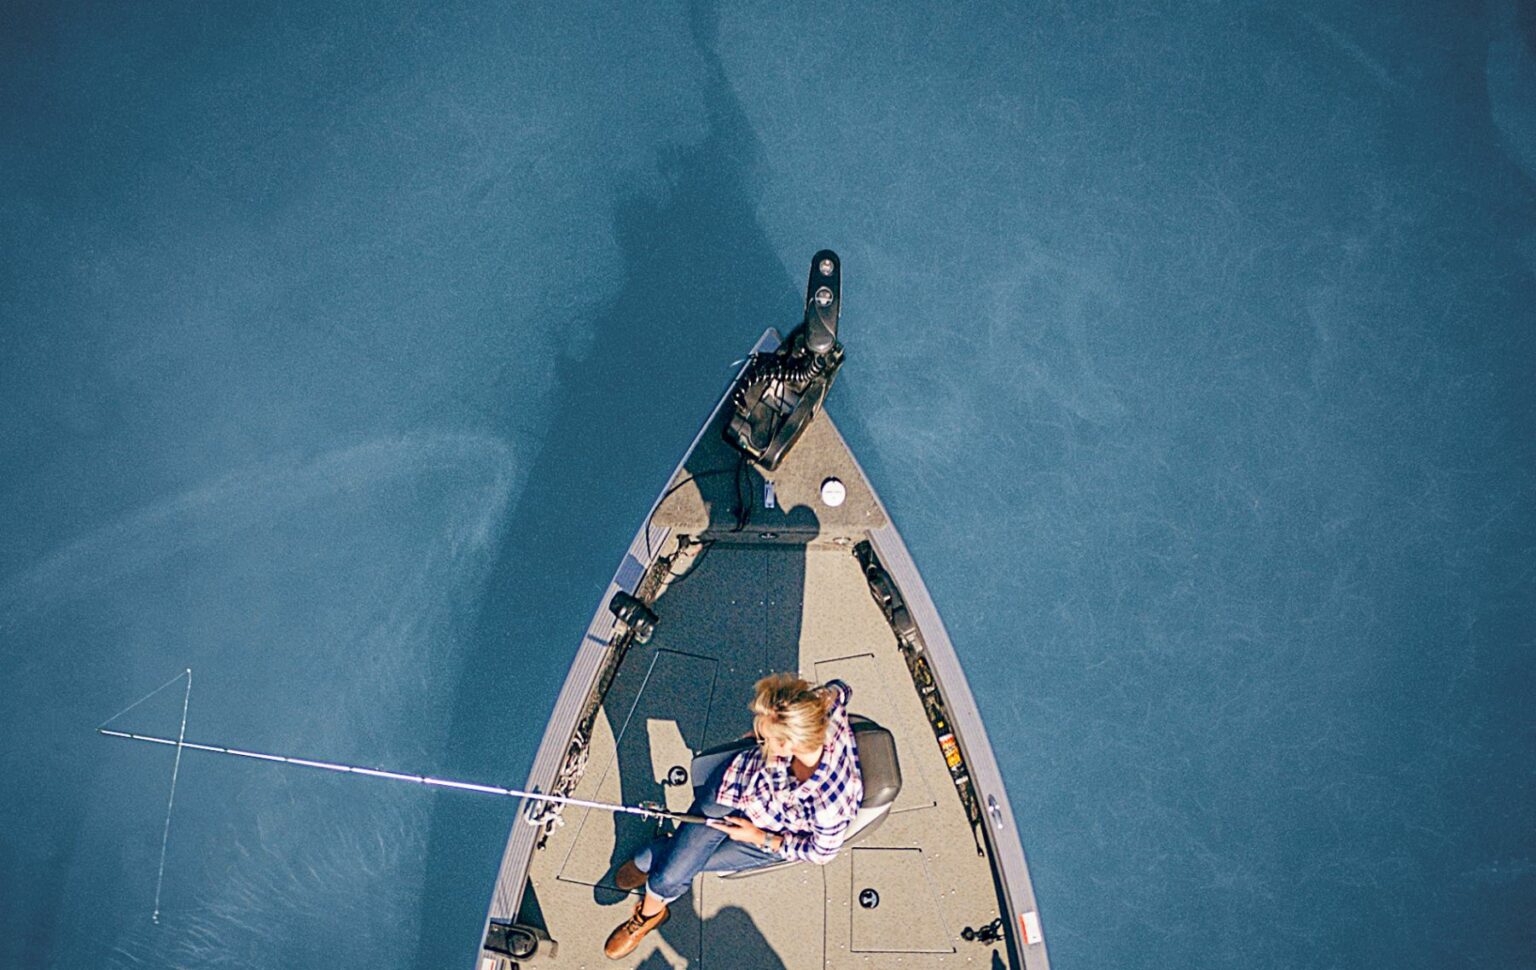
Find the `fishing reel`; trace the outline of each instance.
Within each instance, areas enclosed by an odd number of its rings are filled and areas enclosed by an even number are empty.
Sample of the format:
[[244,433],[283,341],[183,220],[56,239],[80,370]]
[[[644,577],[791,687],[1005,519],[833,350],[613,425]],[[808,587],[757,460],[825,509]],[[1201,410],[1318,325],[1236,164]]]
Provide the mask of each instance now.
[[636,807],[641,818],[652,823],[655,837],[660,837],[667,834],[667,821],[677,821],[678,814],[670,811],[663,803],[655,801],[639,801]]
[[722,434],[726,442],[769,471],[775,470],[809,424],[825,400],[845,353],[836,336],[840,311],[840,260],[832,250],[821,250],[812,258],[803,320],[772,353],[753,355],[731,394],[733,413]]

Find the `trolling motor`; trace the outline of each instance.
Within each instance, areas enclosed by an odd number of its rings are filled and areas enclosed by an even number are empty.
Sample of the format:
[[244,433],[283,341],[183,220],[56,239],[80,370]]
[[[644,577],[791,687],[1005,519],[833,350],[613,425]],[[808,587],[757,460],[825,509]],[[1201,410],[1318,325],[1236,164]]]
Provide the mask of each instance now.
[[840,306],[840,262],[835,252],[823,249],[812,258],[803,320],[772,353],[753,354],[731,394],[734,412],[722,435],[727,442],[769,471],[775,470],[820,408],[843,360],[844,350],[836,338]]

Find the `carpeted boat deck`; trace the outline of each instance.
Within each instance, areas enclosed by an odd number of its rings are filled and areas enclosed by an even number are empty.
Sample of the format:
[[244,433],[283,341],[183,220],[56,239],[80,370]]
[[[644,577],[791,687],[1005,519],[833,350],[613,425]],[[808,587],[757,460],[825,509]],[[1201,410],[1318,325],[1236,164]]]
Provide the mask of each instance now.
[[[628,915],[636,897],[612,886],[616,867],[656,833],[652,820],[572,807],[532,861],[523,912],[534,914],[557,944],[522,962],[524,967],[762,968],[989,967],[1007,963],[1005,944],[964,940],[963,929],[984,927],[999,915],[998,893],[892,630],[872,598],[851,546],[885,519],[829,420],[822,414],[775,478],[775,508],[764,504],[764,482],[754,470],[738,483],[735,456],[705,436],[652,519],[655,525],[708,542],[683,577],[671,581],[652,606],[661,619],[649,644],[633,644],[620,666],[594,724],[586,772],[573,794],[579,798],[631,804],[653,800],[686,811],[693,784],[666,784],[696,751],[739,737],[752,726],[748,705],[755,680],[773,671],[796,670],[818,682],[840,677],[854,689],[852,709],[889,728],[896,738],[904,784],[884,825],[822,867],[809,863],[742,877],[699,876],[666,923],[624,961],[608,961],[601,952],[608,933]],[[849,502],[830,510],[813,498],[830,468],[848,485]],[[743,529],[742,498],[749,489],[753,505]],[[870,888],[879,895],[873,908],[858,901]]]

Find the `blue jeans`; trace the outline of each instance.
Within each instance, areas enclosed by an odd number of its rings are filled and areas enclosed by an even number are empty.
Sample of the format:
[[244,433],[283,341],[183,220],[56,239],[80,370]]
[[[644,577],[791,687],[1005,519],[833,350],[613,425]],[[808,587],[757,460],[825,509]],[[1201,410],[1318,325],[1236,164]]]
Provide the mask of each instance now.
[[[687,892],[695,875],[701,872],[734,872],[782,862],[784,858],[751,845],[730,840],[725,833],[698,823],[682,823],[674,836],[658,838],[642,849],[632,858],[636,866],[648,874],[647,890],[669,903]],[[714,801],[713,794],[717,789],[718,777],[711,777],[702,788],[696,789],[694,802],[688,813],[714,818],[727,817],[733,810]]]

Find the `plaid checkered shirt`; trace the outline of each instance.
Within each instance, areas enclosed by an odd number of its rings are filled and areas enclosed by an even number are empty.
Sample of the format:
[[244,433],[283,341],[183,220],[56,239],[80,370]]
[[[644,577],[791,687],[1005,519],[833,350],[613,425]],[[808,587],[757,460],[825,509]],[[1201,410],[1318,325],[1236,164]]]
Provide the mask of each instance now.
[[842,844],[864,796],[855,740],[847,712],[852,689],[840,679],[824,685],[837,695],[829,717],[829,734],[820,762],[806,781],[797,783],[791,771],[791,758],[767,759],[760,744],[738,754],[728,765],[716,796],[717,803],[741,810],[755,826],[784,836],[780,854],[786,858],[824,864],[830,862]]

